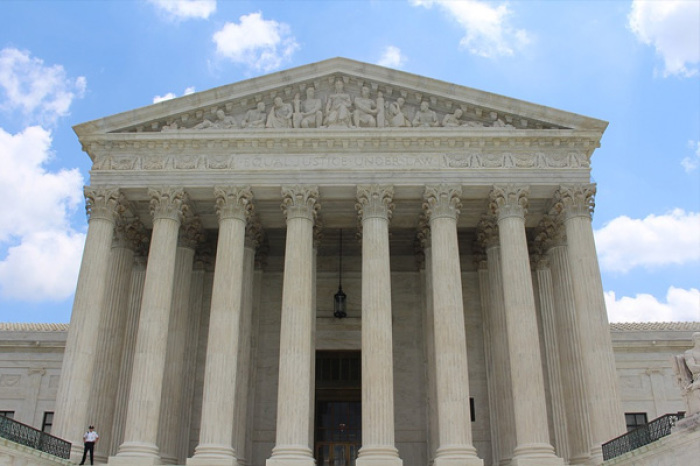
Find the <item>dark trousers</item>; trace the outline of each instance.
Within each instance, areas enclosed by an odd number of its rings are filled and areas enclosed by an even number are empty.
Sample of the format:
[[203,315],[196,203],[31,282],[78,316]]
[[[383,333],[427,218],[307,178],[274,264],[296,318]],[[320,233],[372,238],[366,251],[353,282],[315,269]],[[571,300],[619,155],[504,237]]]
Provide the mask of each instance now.
[[90,465],[94,464],[93,460],[94,448],[95,442],[84,442],[84,451],[82,459],[80,463],[80,466],[84,464],[86,460],[87,454],[89,451],[90,457]]

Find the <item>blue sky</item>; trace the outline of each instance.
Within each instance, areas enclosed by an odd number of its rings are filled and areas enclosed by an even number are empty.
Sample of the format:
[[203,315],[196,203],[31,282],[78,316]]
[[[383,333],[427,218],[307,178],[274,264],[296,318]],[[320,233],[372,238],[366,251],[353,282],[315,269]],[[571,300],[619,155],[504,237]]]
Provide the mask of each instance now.
[[71,128],[75,124],[263,74],[339,56],[390,67],[609,121],[600,149],[594,153],[592,177],[598,184],[594,225],[610,321],[700,321],[700,7],[699,1],[427,1],[164,1],[3,1],[0,19],[0,248],[0,322],[68,322],[86,229],[82,186],[89,183],[89,161]]

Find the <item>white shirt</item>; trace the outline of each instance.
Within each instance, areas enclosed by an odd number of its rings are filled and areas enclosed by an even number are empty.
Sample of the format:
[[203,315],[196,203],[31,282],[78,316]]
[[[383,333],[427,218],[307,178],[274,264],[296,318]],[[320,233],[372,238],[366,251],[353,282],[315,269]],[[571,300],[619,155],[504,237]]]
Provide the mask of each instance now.
[[94,431],[88,431],[84,434],[83,438],[85,442],[96,442],[99,437],[98,433],[97,432],[93,430]]

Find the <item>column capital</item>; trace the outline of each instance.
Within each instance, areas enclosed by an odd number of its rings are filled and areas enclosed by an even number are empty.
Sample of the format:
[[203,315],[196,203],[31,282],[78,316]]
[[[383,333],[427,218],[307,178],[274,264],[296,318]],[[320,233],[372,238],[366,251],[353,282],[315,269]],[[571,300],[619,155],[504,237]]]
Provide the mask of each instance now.
[[489,207],[492,213],[497,215],[499,221],[502,219],[512,217],[524,218],[527,213],[528,205],[529,187],[511,184],[505,185],[494,185],[490,193],[490,202]]
[[86,199],[86,214],[90,220],[100,218],[115,223],[119,210],[119,204],[122,199],[123,195],[118,188],[114,187],[99,188],[95,188],[88,186],[84,186],[84,195]]
[[462,205],[461,200],[462,190],[460,185],[449,185],[441,184],[439,185],[430,185],[425,188],[423,208],[429,220],[431,221],[436,218],[450,218],[456,220],[459,216]]
[[317,250],[320,245],[323,238],[323,223],[321,218],[317,217],[316,221],[313,228],[313,248]]
[[566,244],[566,231],[559,215],[555,216],[549,214],[545,214],[540,221],[535,230],[535,236],[533,242],[533,246],[540,254],[544,254],[552,248],[554,247],[563,246]]
[[246,226],[245,247],[250,249],[257,250],[263,242],[265,234],[260,221],[257,215],[253,214],[250,218]]
[[218,187],[214,187],[214,192],[217,216],[220,222],[225,219],[237,219],[246,222],[253,211],[253,194],[249,186],[236,186]]
[[187,248],[194,249],[199,245],[206,241],[206,234],[199,216],[193,216],[184,219],[181,225],[179,233],[179,245]]
[[554,195],[553,204],[551,211],[557,214],[563,214],[565,220],[576,217],[585,217],[590,219],[594,210],[595,204],[596,184],[577,184],[575,185],[561,185]]
[[356,207],[360,220],[363,221],[369,218],[377,218],[391,220],[392,212],[394,206],[392,202],[393,198],[394,190],[392,185],[368,184],[370,185],[357,185],[357,200]]
[[314,222],[320,209],[318,186],[292,185],[294,186],[286,185],[281,187],[282,199],[281,207],[288,221],[294,218],[304,218]]
[[145,227],[139,217],[125,218],[121,215],[117,220],[114,230],[113,247],[128,248],[139,254],[145,253],[149,240],[149,236]]
[[164,188],[149,188],[148,193],[150,200],[150,210],[151,214],[155,220],[160,219],[170,219],[179,223],[182,219],[183,214],[188,208],[187,204],[188,196],[182,188],[162,187]]
[[483,214],[477,226],[477,236],[476,243],[485,251],[492,247],[495,247],[499,245],[499,233],[497,219],[495,215]]

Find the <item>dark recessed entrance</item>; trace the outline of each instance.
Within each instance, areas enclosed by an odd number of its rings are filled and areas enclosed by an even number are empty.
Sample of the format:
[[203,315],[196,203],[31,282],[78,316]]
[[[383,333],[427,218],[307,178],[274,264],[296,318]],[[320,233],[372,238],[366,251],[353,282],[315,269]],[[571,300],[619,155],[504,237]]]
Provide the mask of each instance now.
[[315,432],[315,458],[317,466],[354,466],[361,443],[361,359],[359,351],[317,351],[316,356],[316,381]]

